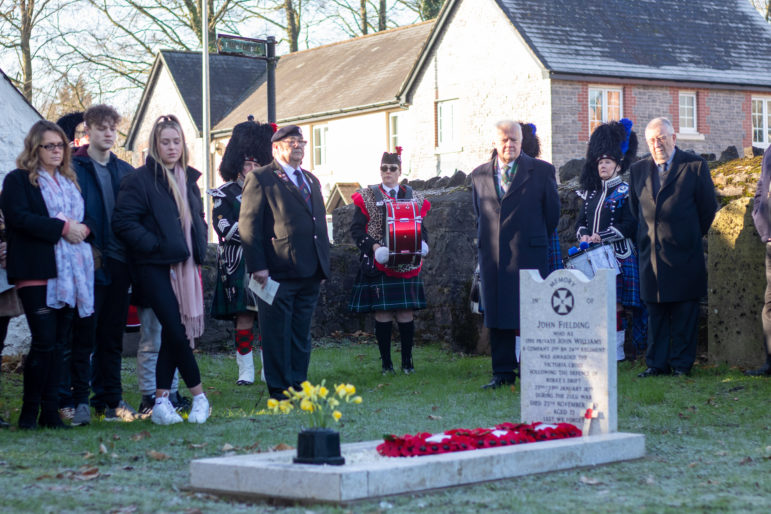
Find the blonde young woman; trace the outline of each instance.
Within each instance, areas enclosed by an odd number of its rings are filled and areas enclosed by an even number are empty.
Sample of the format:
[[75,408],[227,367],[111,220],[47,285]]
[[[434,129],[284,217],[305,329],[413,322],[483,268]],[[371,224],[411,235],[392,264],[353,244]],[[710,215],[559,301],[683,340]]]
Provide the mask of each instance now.
[[31,128],[24,141],[24,149],[16,160],[17,168],[5,177],[0,204],[6,220],[7,238],[7,252],[6,269],[9,281],[15,285],[26,316],[32,337],[31,346],[24,368],[23,402],[18,424],[21,429],[46,428],[70,428],[61,421],[58,413],[61,352],[67,343],[73,316],[87,317],[93,313],[94,269],[91,248],[84,240],[90,232],[83,223],[84,205],[74,172],[70,169],[70,148],[66,135],[56,124],[46,121],[38,121]]
[[188,156],[184,135],[177,118],[171,114],[156,119],[151,132],[146,163],[122,181],[112,221],[113,232],[126,244],[138,284],[162,326],[162,340],[156,367],[156,398],[151,418],[155,424],[167,425],[183,421],[168,399],[174,372],[178,369],[193,396],[193,404],[188,418],[189,422],[204,423],[210,415],[209,403],[203,391],[199,369],[192,350],[193,340],[204,332],[203,296],[199,268],[205,259],[207,227],[204,220],[201,194],[196,182],[202,173],[187,166]]

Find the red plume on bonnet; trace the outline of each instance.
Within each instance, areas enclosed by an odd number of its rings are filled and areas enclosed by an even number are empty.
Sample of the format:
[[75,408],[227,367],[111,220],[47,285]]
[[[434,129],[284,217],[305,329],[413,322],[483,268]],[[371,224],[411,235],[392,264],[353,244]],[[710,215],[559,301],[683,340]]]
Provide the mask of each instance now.
[[398,156],[401,156],[403,148],[404,147],[398,146],[396,146],[395,149]]

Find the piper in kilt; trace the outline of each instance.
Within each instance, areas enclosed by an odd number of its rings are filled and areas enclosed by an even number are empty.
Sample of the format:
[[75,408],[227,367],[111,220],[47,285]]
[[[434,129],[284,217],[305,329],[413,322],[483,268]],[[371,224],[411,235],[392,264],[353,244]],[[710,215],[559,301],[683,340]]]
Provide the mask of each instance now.
[[[358,208],[355,212],[351,228],[351,236],[360,250],[360,265],[349,307],[354,312],[374,312],[376,337],[381,357],[383,374],[394,372],[390,351],[393,319],[398,323],[401,345],[402,370],[406,374],[413,373],[412,350],[414,335],[413,311],[425,308],[426,304],[423,284],[419,275],[422,264],[404,264],[393,267],[387,266],[389,251],[385,245],[386,209],[384,202],[391,200],[413,200],[417,202],[421,218],[425,217],[430,208],[429,201],[406,185],[399,185],[398,180],[401,173],[401,147],[397,147],[397,153],[384,153],[381,160],[381,184],[371,185],[358,191],[352,195],[353,202]],[[425,257],[428,253],[427,234],[421,220],[421,233],[422,239],[421,256]]]
[[224,320],[235,320],[235,334],[236,356],[239,371],[237,385],[250,385],[254,383],[254,366],[252,350],[254,337],[254,326],[257,303],[255,295],[249,288],[238,225],[243,185],[246,174],[272,161],[271,144],[270,139],[276,129],[271,125],[255,123],[250,115],[249,120],[235,126],[230,140],[225,150],[219,171],[225,183],[217,188],[208,190],[207,194],[213,197],[213,225],[219,241],[217,264],[217,276],[211,314],[214,318]]
[[633,339],[636,351],[644,349],[647,330],[647,312],[640,298],[639,271],[636,248],[633,243],[636,232],[637,222],[629,205],[629,186],[619,175],[627,170],[635,158],[637,147],[637,138],[629,119],[601,124],[593,132],[588,145],[586,160],[580,180],[581,189],[578,194],[585,199],[576,223],[576,236],[579,242],[599,243],[608,242],[613,243],[613,248],[621,271],[617,278],[617,360],[624,360],[624,308],[631,309],[633,314]]

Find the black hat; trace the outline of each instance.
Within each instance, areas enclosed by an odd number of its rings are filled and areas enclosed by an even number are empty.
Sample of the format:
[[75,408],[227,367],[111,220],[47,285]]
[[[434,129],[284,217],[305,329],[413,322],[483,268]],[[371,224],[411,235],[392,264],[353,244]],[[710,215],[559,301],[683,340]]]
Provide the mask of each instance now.
[[595,190],[601,187],[597,166],[598,161],[605,158],[614,160],[620,167],[619,173],[625,172],[635,159],[638,146],[638,141],[635,132],[631,130],[633,124],[631,120],[624,118],[619,121],[613,121],[599,125],[593,132],[589,140],[584,167],[581,177],[581,187],[587,190]]
[[302,133],[300,127],[296,125],[287,125],[277,130],[273,135],[270,142],[276,142],[281,140],[287,137],[294,136],[302,137]]
[[395,153],[383,152],[381,159],[381,165],[386,164],[395,164],[401,166],[401,159],[402,147],[397,145]]
[[534,158],[538,158],[540,154],[540,141],[536,133],[536,126],[532,123],[519,122],[522,132],[522,138],[521,151],[527,155]]
[[74,112],[65,115],[59,118],[56,123],[65,133],[70,142],[74,141],[76,128],[80,124],[84,121],[83,112]]
[[274,134],[275,129],[273,124],[264,124],[253,121],[254,117],[250,116],[248,121],[237,124],[234,128],[230,139],[225,149],[219,168],[220,174],[224,180],[235,180],[243,168],[244,161],[252,161],[262,165],[267,165],[272,161],[271,138]]

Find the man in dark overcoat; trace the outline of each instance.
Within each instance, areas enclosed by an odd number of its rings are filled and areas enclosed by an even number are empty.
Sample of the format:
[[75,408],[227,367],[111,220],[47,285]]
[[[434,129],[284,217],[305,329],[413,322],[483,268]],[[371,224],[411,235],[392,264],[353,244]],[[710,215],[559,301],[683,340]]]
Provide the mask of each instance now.
[[752,215],[755,227],[765,247],[765,259],[766,285],[764,303],[762,308],[761,317],[764,335],[764,348],[766,355],[765,364],[759,368],[746,371],[747,376],[771,376],[771,201],[771,146],[765,150],[762,162],[761,171],[754,198]]
[[548,242],[557,225],[560,213],[560,203],[557,191],[555,169],[551,164],[531,157],[521,152],[522,130],[517,122],[507,120],[496,123],[493,137],[494,155],[490,161],[476,168],[472,173],[472,201],[477,220],[478,257],[482,290],[481,308],[484,312],[484,323],[490,330],[490,339],[493,379],[482,388],[494,388],[515,382],[518,367],[515,352],[516,339],[520,324],[519,269],[538,269],[544,278],[548,273]]
[[638,221],[637,237],[639,256],[641,298],[647,304],[649,315],[648,349],[646,355],[647,369],[638,376],[646,377],[672,373],[678,375],[688,375],[695,359],[699,313],[699,299],[707,293],[707,277],[702,241],[714,218],[717,206],[714,187],[706,161],[695,154],[684,152],[675,146],[676,137],[672,124],[665,118],[655,118],[646,126],[645,136],[652,156],[631,165],[631,182],[630,205]]
[[265,284],[269,276],[280,284],[272,305],[258,298],[258,316],[262,334],[264,370],[270,396],[276,399],[286,399],[282,392],[291,386],[298,390],[307,377],[311,348],[311,320],[319,294],[321,281],[329,277],[329,244],[325,208],[319,180],[312,174],[301,168],[306,143],[298,126],[290,125],[278,130],[271,138],[274,161],[247,174],[244,185],[239,220],[239,226],[247,272],[260,284]]

